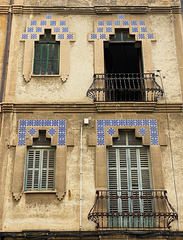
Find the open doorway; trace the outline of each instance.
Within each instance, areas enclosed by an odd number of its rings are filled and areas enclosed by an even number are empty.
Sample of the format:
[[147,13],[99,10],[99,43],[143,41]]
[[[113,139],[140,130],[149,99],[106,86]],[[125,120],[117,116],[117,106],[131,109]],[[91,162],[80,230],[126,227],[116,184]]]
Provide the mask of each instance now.
[[104,42],[104,56],[106,84],[106,101],[142,101],[144,97],[144,84],[141,77],[143,72],[142,51],[141,42],[135,41],[135,36],[129,34],[128,30],[120,29],[116,29],[115,34],[110,37],[109,41]]

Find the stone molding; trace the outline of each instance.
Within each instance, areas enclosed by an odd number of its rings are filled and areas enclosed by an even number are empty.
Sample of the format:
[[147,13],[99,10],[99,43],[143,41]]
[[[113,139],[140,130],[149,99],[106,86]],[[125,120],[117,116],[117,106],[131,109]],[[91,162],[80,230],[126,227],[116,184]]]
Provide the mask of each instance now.
[[[119,129],[124,129],[122,130],[130,129],[134,129],[135,131],[135,136],[138,137],[142,137],[142,144],[146,146],[149,146],[151,159],[152,176],[153,182],[153,188],[156,189],[164,189],[164,185],[163,176],[162,166],[161,153],[160,144],[158,140],[158,136],[157,121],[152,119],[151,120],[144,120],[140,119],[140,121],[144,121],[144,125],[142,124],[134,126],[128,126],[126,123],[123,127],[119,125],[114,127],[112,124],[113,121],[126,121],[124,120],[116,119],[114,120],[103,120],[106,122],[107,128],[104,125],[104,133],[103,138],[105,139],[104,144],[100,144],[99,142],[99,135],[103,135],[102,134],[101,126],[98,126],[97,136],[98,142],[96,146],[96,164],[95,179],[96,189],[99,190],[107,190],[107,160],[106,162],[107,148],[108,146],[112,146],[112,140],[114,137],[118,137],[119,133]],[[156,139],[153,140],[152,134],[150,134],[150,131],[149,126],[152,122],[154,128],[156,132]],[[111,125],[113,130],[112,134],[110,134],[109,130]],[[133,119],[131,120],[134,121],[139,121],[139,119]],[[150,124],[145,124],[146,121],[150,121]],[[100,140],[100,141],[104,142],[101,139]],[[142,130],[143,127],[143,132]]]
[[161,102],[160,103],[142,102],[136,103],[138,102],[116,102],[118,103],[110,102],[102,102],[98,103],[68,103],[48,104],[20,103],[1,103],[0,106],[0,112],[3,113],[31,113],[45,111],[43,112],[64,113],[79,113],[83,112],[88,113],[103,113],[108,112],[106,113],[122,112],[129,113],[127,112],[146,113],[182,113],[183,109],[183,106],[181,102],[179,103],[167,103],[167,106],[165,103]]
[[[45,29],[51,29],[51,34],[55,36],[55,41],[60,42],[59,67],[59,74],[55,76],[59,76],[63,83],[68,79],[70,71],[70,42],[75,40],[75,34],[69,31],[69,25],[68,21],[65,17],[51,14],[44,15],[40,15],[32,17],[27,20],[25,32],[22,33],[20,41],[25,43],[24,57],[23,64],[23,75],[25,82],[29,82],[32,77],[36,76],[40,77],[46,75],[34,75],[33,71],[34,59],[34,51],[35,47],[34,46],[36,41],[39,41],[39,37],[44,34]],[[47,75],[47,77],[53,77],[53,75]]]

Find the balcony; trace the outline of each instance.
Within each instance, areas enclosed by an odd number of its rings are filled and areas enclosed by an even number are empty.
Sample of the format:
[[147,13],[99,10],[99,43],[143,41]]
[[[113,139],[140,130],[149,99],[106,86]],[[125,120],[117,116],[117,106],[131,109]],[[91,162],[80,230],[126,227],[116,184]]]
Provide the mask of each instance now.
[[91,98],[95,102],[122,102],[126,101],[135,102],[157,102],[158,98],[163,97],[163,91],[158,83],[160,80],[160,76],[153,73],[107,73],[105,74],[94,74],[94,79],[92,84],[87,92],[87,97]]
[[168,200],[167,191],[161,190],[134,190],[130,191],[124,190],[119,191],[117,190],[108,191],[104,190],[99,190],[101,191],[96,191],[96,198],[95,203],[88,215],[88,219],[96,223],[96,228],[99,229],[122,228],[137,228],[160,229],[167,229],[171,228],[170,224],[179,218],[175,210],[171,205]]

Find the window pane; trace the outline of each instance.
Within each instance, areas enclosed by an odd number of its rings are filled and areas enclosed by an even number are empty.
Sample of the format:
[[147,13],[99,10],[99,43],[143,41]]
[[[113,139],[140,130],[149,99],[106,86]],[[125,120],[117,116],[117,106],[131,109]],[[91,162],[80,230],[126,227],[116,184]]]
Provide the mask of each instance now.
[[53,63],[53,74],[59,74],[59,61],[58,60],[54,60]]
[[40,61],[38,60],[39,61],[35,61],[34,70],[34,74],[38,75],[39,73],[40,75]]
[[46,68],[47,62],[46,61],[42,61],[41,68],[41,74],[44,75],[48,72],[46,72]]
[[42,51],[42,60],[47,60],[47,45],[45,44],[43,44]]
[[48,75],[49,75],[53,74],[52,70],[53,66],[51,65],[53,65],[53,61],[51,60],[49,60],[48,63]]
[[58,44],[54,44],[53,55],[54,57],[52,58],[57,59],[59,58],[59,44],[57,43]]
[[41,46],[43,45],[39,44],[36,43],[35,54],[35,56],[36,60],[41,58]]

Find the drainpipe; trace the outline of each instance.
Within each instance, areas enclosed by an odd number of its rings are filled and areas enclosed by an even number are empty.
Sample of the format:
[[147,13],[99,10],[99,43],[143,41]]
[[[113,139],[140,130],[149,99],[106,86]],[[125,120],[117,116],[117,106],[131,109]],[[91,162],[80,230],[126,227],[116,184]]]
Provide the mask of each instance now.
[[82,155],[83,151],[82,142],[83,126],[81,123],[81,133],[80,148],[80,232],[82,229]]
[[6,74],[7,67],[8,57],[9,47],[10,33],[11,23],[12,15],[11,11],[12,1],[14,0],[10,0],[10,7],[8,15],[7,33],[6,37],[5,50],[4,54],[3,67],[2,78],[1,83],[0,98],[0,102],[2,102],[3,98],[4,89]]

